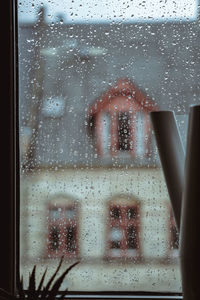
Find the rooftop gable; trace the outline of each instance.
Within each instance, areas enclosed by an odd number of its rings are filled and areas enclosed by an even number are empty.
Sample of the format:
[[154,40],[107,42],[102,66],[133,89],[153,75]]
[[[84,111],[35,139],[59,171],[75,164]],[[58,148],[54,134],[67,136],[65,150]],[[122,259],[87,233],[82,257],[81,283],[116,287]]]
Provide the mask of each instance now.
[[124,78],[117,80],[116,84],[112,86],[106,91],[90,106],[89,111],[90,116],[94,116],[96,114],[105,110],[110,105],[114,102],[117,97],[121,99],[123,98],[131,102],[135,102],[135,104],[139,106],[141,111],[142,110],[149,112],[158,109],[156,104],[142,91],[129,79],[127,78]]

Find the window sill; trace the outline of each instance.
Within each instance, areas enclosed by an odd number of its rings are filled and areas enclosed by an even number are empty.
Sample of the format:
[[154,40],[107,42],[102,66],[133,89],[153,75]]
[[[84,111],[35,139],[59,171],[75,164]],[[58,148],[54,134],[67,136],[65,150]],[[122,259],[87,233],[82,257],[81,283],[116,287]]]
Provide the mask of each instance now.
[[141,299],[145,300],[149,299],[154,300],[178,300],[183,299],[183,296],[180,294],[159,294],[147,293],[147,292],[142,294],[142,293],[133,294],[131,293],[120,293],[110,292],[88,293],[82,292],[84,293],[79,292],[81,293],[70,293],[64,297],[67,299],[77,299],[81,300],[90,299],[101,299],[105,300],[116,299],[128,299],[141,300]]

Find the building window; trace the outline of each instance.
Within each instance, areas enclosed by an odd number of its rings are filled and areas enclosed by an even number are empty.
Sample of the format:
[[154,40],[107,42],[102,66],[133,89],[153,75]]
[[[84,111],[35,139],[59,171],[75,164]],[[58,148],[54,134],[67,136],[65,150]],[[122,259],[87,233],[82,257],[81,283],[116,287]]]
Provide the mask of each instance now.
[[49,212],[48,235],[48,246],[47,244],[48,252],[48,256],[53,257],[59,257],[63,256],[68,257],[78,257],[78,221],[77,223],[78,218],[77,213],[78,215],[77,206],[62,206],[58,207],[54,206],[49,208]]
[[124,258],[139,259],[140,255],[139,231],[139,209],[138,205],[117,205],[113,204],[109,206],[109,217],[108,240],[108,251],[107,256],[110,258]]
[[[141,91],[128,79],[120,79],[111,87],[98,99],[89,107],[89,115],[88,122],[90,130],[92,129],[95,134],[97,150],[100,156],[107,155],[105,156],[112,155],[110,156],[129,154],[143,158],[150,154],[151,130],[149,116],[149,112],[157,109],[156,104]],[[95,120],[95,122],[91,123],[91,120]]]

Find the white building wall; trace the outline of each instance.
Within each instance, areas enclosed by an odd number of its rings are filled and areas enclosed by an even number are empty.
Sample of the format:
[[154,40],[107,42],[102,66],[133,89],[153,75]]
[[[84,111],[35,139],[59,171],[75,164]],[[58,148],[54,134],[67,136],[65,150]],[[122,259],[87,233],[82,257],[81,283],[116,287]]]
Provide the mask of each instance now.
[[[169,199],[162,173],[160,169],[147,168],[123,169],[105,169],[97,168],[92,170],[82,169],[62,169],[55,171],[44,170],[36,172],[32,175],[25,175],[21,182],[21,272],[27,275],[35,263],[42,269],[47,263],[50,269],[58,265],[58,259],[48,260],[46,249],[47,241],[47,209],[49,204],[61,201],[70,201],[74,200],[79,202],[79,240],[81,263],[69,273],[68,284],[70,289],[79,290],[154,290],[158,289],[163,291],[169,287],[174,290],[180,289],[180,276],[177,264],[171,266],[163,265],[160,261],[167,258],[169,250]],[[133,199],[139,202],[141,215],[140,230],[141,251],[143,262],[138,264],[117,262],[107,262],[103,260],[106,248],[107,204],[118,196]],[[176,280],[172,280],[175,276]]]

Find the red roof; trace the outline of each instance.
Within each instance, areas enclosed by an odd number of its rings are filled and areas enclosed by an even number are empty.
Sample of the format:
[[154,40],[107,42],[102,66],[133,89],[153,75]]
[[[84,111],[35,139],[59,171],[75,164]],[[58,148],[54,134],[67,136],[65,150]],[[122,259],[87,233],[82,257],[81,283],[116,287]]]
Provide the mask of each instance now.
[[158,110],[158,108],[156,104],[142,91],[129,79],[127,78],[122,78],[117,81],[115,85],[112,86],[105,92],[90,106],[89,110],[89,114],[92,115],[104,110],[107,106],[109,104],[117,97],[120,96],[124,97],[131,96],[129,101],[134,101],[143,109],[148,112],[149,111]]

